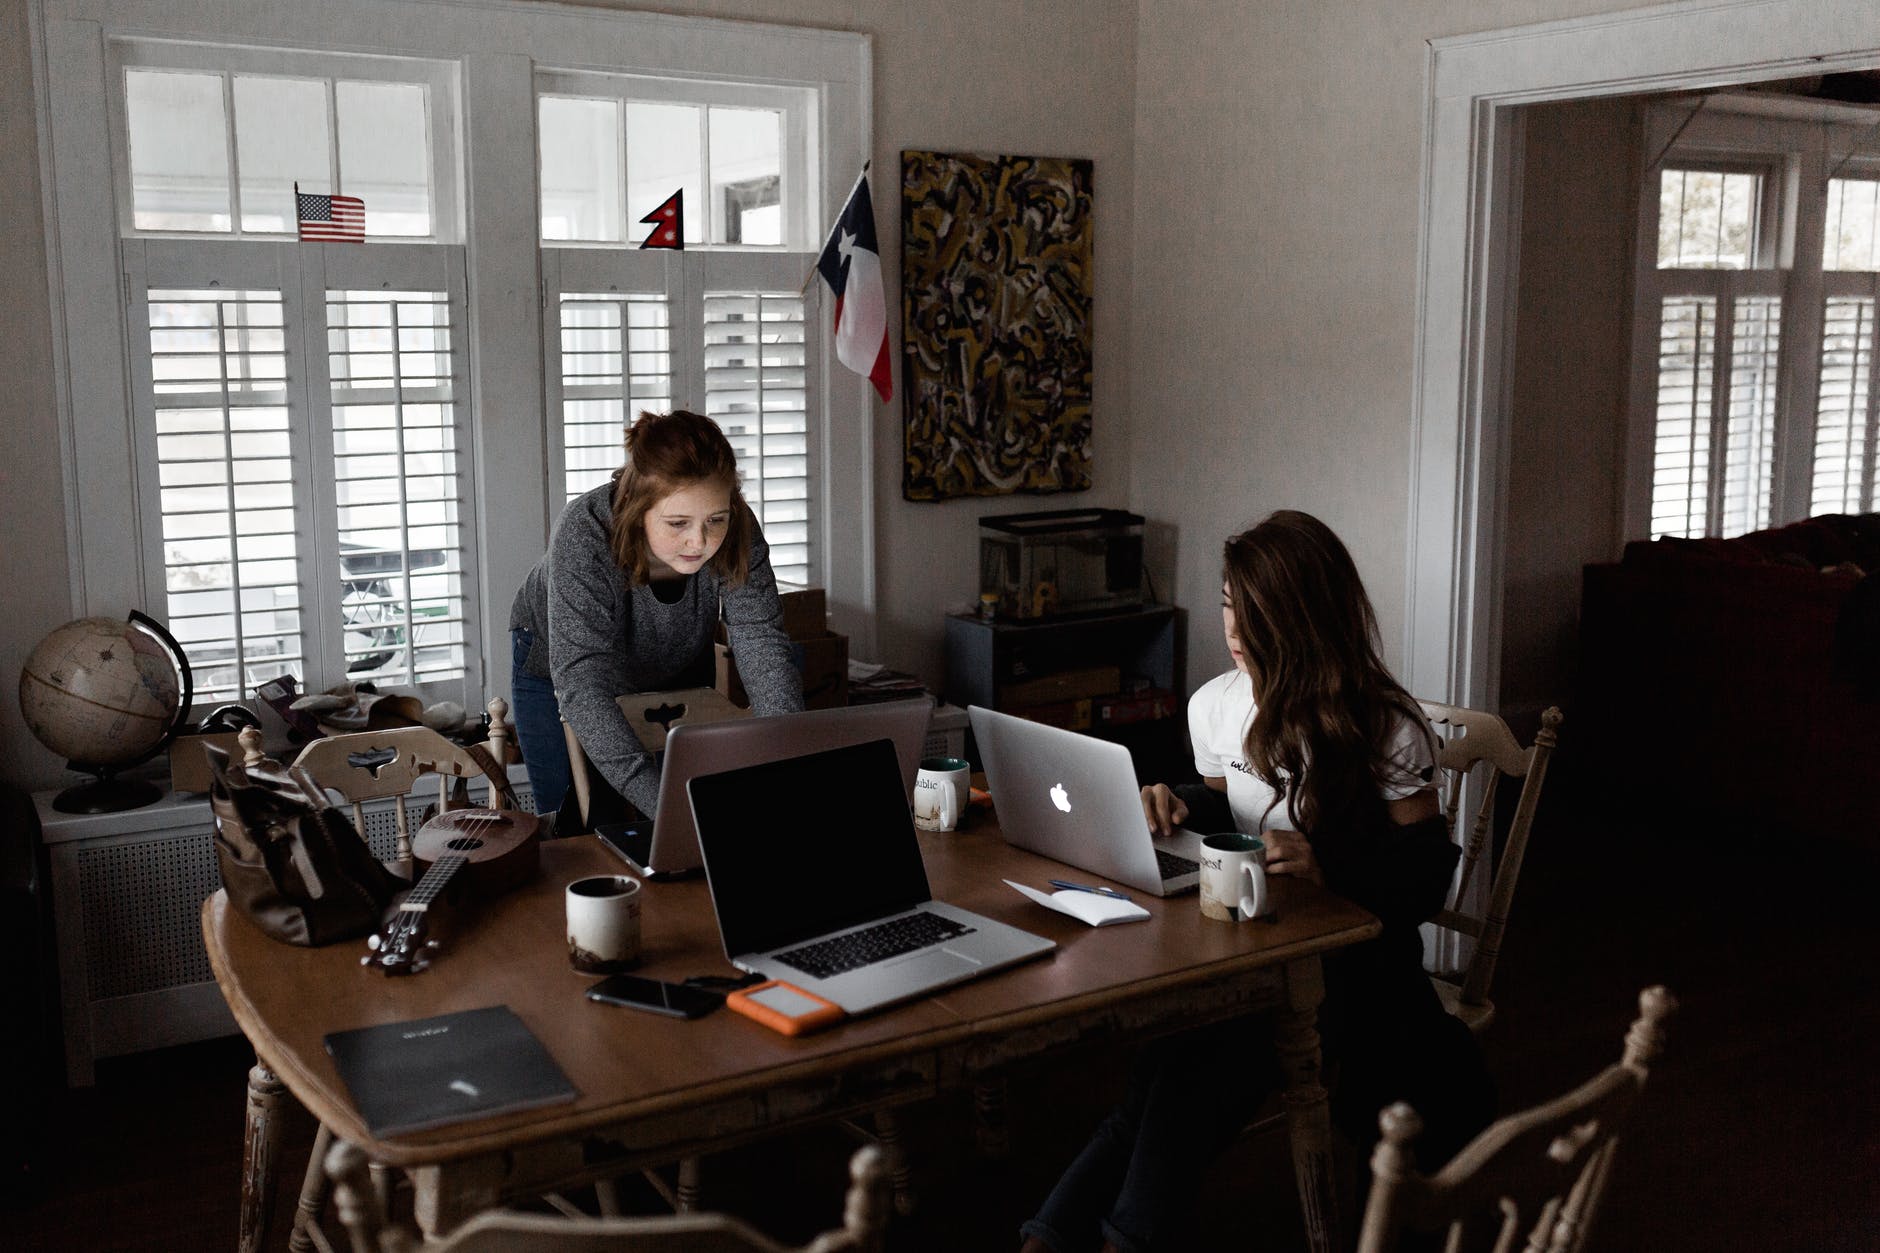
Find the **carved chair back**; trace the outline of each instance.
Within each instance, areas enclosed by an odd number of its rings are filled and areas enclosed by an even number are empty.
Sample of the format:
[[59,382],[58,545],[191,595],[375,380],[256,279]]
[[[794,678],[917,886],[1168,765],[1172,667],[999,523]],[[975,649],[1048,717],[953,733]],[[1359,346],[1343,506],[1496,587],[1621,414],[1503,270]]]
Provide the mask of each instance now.
[[[492,774],[471,752],[428,727],[416,726],[344,734],[315,740],[303,749],[293,764],[306,770],[318,785],[337,792],[351,804],[354,827],[365,834],[364,804],[389,797],[393,800],[396,829],[396,856],[401,862],[410,858],[410,830],[406,799],[424,774],[438,775],[440,810],[448,805],[452,781],[481,775],[490,781],[490,807],[503,808],[509,788],[506,773]],[[508,704],[501,696],[490,700],[491,729],[485,749],[494,764],[505,769],[514,756],[510,748],[514,728],[507,722]]]
[[823,1233],[802,1247],[777,1243],[736,1219],[720,1214],[680,1214],[633,1218],[561,1217],[498,1211],[476,1217],[443,1240],[426,1241],[408,1227],[388,1224],[382,1197],[372,1181],[364,1152],[352,1145],[337,1141],[325,1157],[341,1219],[349,1232],[355,1253],[880,1253],[889,1217],[888,1177],[884,1154],[875,1146],[863,1146],[851,1159],[842,1227]]
[[[1533,745],[1522,748],[1504,721],[1494,714],[1422,700],[1421,707],[1438,732],[1441,805],[1452,835],[1461,835],[1462,853],[1452,904],[1435,918],[1435,924],[1472,939],[1473,952],[1458,982],[1436,981],[1446,1007],[1479,1033],[1493,1019],[1493,1006],[1488,995],[1532,825],[1562,717],[1558,708],[1548,707]],[[1502,846],[1484,908],[1477,913],[1470,908],[1472,885],[1490,859],[1498,788],[1503,777],[1521,780],[1521,792]],[[1471,822],[1465,834],[1457,828],[1466,785],[1471,776],[1477,780],[1478,793]]]
[[1443,1233],[1447,1253],[1523,1249],[1536,1253],[1576,1253],[1584,1248],[1620,1145],[1678,1002],[1662,987],[1651,987],[1639,994],[1640,1016],[1627,1032],[1621,1060],[1566,1095],[1492,1124],[1436,1174],[1427,1177],[1415,1171],[1410,1147],[1422,1124],[1411,1107],[1399,1102],[1380,1113],[1382,1137],[1372,1157],[1373,1180],[1360,1234],[1359,1253],[1391,1253],[1404,1230]]

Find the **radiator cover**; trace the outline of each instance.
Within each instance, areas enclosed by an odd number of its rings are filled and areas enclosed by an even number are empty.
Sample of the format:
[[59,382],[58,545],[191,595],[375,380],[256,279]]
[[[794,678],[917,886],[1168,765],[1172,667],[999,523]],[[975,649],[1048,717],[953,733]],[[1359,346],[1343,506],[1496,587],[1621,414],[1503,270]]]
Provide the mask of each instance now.
[[[207,799],[172,795],[153,805],[110,815],[68,815],[51,809],[52,791],[34,796],[51,867],[67,1082],[89,1086],[95,1058],[227,1035],[237,1030],[216,988],[201,937],[200,911],[203,899],[220,887]],[[366,805],[364,834],[375,856],[390,859],[395,851],[395,805],[389,798]],[[406,802],[412,822],[435,797],[434,786],[421,785]],[[510,772],[522,806],[533,806],[525,775],[518,766]]]

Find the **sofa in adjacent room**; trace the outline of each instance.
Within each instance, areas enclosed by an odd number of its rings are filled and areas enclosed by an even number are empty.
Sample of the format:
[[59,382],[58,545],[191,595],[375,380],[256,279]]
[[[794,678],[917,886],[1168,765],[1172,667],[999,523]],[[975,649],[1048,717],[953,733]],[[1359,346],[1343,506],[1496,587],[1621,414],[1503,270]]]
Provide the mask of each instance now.
[[1880,514],[1827,515],[1733,539],[1663,540],[1629,543],[1619,561],[1583,568],[1578,734],[1583,769],[1608,803],[1650,807],[1662,817],[1765,826],[1779,833],[1829,833],[1880,846]]

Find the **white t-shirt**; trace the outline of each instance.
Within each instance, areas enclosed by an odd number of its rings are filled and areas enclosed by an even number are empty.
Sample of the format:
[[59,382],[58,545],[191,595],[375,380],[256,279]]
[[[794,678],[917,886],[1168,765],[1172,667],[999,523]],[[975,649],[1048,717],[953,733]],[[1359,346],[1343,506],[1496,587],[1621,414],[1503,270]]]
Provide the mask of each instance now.
[[[1226,777],[1227,799],[1238,830],[1252,834],[1274,829],[1298,830],[1300,825],[1290,806],[1278,806],[1274,789],[1252,772],[1245,759],[1245,738],[1256,711],[1249,677],[1237,668],[1213,678],[1194,693],[1188,705],[1189,727],[1197,771],[1205,778]],[[1387,801],[1405,798],[1432,786],[1434,767],[1431,751],[1432,737],[1427,722],[1403,714],[1391,739],[1380,795]]]

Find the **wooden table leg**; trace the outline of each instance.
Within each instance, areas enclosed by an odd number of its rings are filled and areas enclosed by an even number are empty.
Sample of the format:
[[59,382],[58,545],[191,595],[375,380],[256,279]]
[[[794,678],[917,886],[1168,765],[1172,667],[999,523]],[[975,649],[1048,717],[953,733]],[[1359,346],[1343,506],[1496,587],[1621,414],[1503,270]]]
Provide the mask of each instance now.
[[1010,1141],[1007,1114],[1007,1084],[1003,1076],[975,1084],[973,1090],[976,1141],[980,1153],[992,1161],[1004,1161],[1009,1157]]
[[904,1216],[910,1216],[917,1207],[918,1201],[897,1113],[890,1109],[880,1109],[874,1115],[875,1135],[887,1159],[896,1212]]
[[695,1155],[682,1158],[678,1164],[675,1203],[676,1213],[687,1214],[698,1212],[702,1197],[702,1174],[701,1157]]
[[1287,965],[1287,1005],[1276,1020],[1275,1046],[1287,1084],[1283,1096],[1308,1245],[1314,1253],[1332,1253],[1340,1248],[1333,1165],[1333,1151],[1327,1093],[1323,1086],[1321,1045],[1316,1016],[1324,994],[1321,962],[1316,956]]
[[265,1245],[271,1213],[275,1164],[281,1141],[281,1108],[285,1089],[280,1079],[258,1059],[248,1074],[239,1239],[239,1253],[258,1253]]

